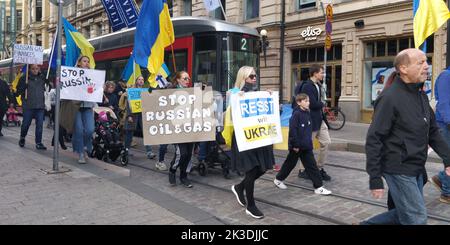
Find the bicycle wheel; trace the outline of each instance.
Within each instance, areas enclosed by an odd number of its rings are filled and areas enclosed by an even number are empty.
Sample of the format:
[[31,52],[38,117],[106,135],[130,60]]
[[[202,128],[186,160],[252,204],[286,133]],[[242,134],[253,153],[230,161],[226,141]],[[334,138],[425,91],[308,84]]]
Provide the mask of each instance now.
[[332,130],[339,130],[343,128],[345,124],[346,118],[345,120],[345,115],[340,109],[340,108],[335,107],[329,109],[326,114],[327,119],[329,128]]

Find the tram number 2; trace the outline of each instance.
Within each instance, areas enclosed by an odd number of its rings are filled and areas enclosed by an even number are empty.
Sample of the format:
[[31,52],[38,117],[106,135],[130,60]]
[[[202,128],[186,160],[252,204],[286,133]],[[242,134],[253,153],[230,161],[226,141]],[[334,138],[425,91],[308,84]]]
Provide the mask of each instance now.
[[247,39],[243,38],[241,40],[241,50],[248,50],[248,48]]

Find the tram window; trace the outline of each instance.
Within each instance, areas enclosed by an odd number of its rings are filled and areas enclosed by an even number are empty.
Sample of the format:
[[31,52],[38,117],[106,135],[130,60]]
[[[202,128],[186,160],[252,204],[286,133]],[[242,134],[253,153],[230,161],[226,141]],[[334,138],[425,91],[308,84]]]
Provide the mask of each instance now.
[[[187,50],[176,50],[174,51],[175,57],[176,67],[176,71],[187,71],[188,55]],[[173,66],[173,59],[172,52],[170,51],[166,51],[164,57],[165,63],[171,73],[175,73],[175,70]]]
[[195,39],[195,59],[194,57],[195,64],[193,74],[193,83],[200,82],[210,84],[216,84],[217,78],[216,79],[217,69],[217,35],[210,35],[208,36],[200,36]]

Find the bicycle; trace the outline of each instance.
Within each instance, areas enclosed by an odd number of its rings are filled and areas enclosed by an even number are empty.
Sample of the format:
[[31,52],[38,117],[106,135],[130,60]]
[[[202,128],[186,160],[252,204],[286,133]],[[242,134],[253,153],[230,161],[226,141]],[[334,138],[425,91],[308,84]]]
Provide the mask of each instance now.
[[339,107],[324,107],[323,111],[324,115],[325,122],[329,129],[334,130],[339,130],[343,128],[345,124],[346,120],[345,115],[341,110]]

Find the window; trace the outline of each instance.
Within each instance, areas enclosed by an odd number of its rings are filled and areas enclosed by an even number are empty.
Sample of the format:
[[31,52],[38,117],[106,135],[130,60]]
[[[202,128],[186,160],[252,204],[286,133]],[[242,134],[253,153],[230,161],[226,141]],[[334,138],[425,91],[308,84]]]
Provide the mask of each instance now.
[[167,0],[168,7],[169,11],[170,17],[173,17],[173,0]]
[[101,36],[102,34],[102,28],[101,24],[97,24],[96,26],[95,24],[95,31],[96,31],[95,35],[97,36]]
[[42,0],[36,0],[36,17],[35,21],[42,21]]
[[184,15],[187,16],[192,16],[192,0],[184,0]]
[[[304,48],[296,50],[292,50],[292,63],[311,63],[320,62],[324,60],[324,46],[318,46],[320,47],[316,47]],[[336,44],[331,46],[333,47],[328,51],[327,52],[327,60],[341,60],[342,58],[342,45],[340,44]]]
[[11,32],[11,20],[10,16],[6,16],[6,32],[9,33]]
[[21,30],[22,28],[22,10],[18,10],[16,11],[17,15],[16,18],[17,24],[16,28],[18,28],[15,30]]
[[[211,12],[210,13],[210,17],[222,20],[225,20],[225,18],[222,11],[222,8],[217,8],[217,9]],[[221,3],[224,11],[226,12],[226,0],[221,0]]]
[[311,8],[316,6],[316,0],[298,0],[298,7],[299,11],[300,9]]
[[90,37],[90,26],[86,26],[88,27],[83,28],[83,36],[87,39],[91,38]]
[[42,46],[42,36],[40,35],[36,35],[36,46]]
[[259,0],[246,0],[245,3],[245,19],[248,20],[252,19],[260,17],[259,16]]
[[91,7],[91,0],[83,0],[83,8],[87,8]]

